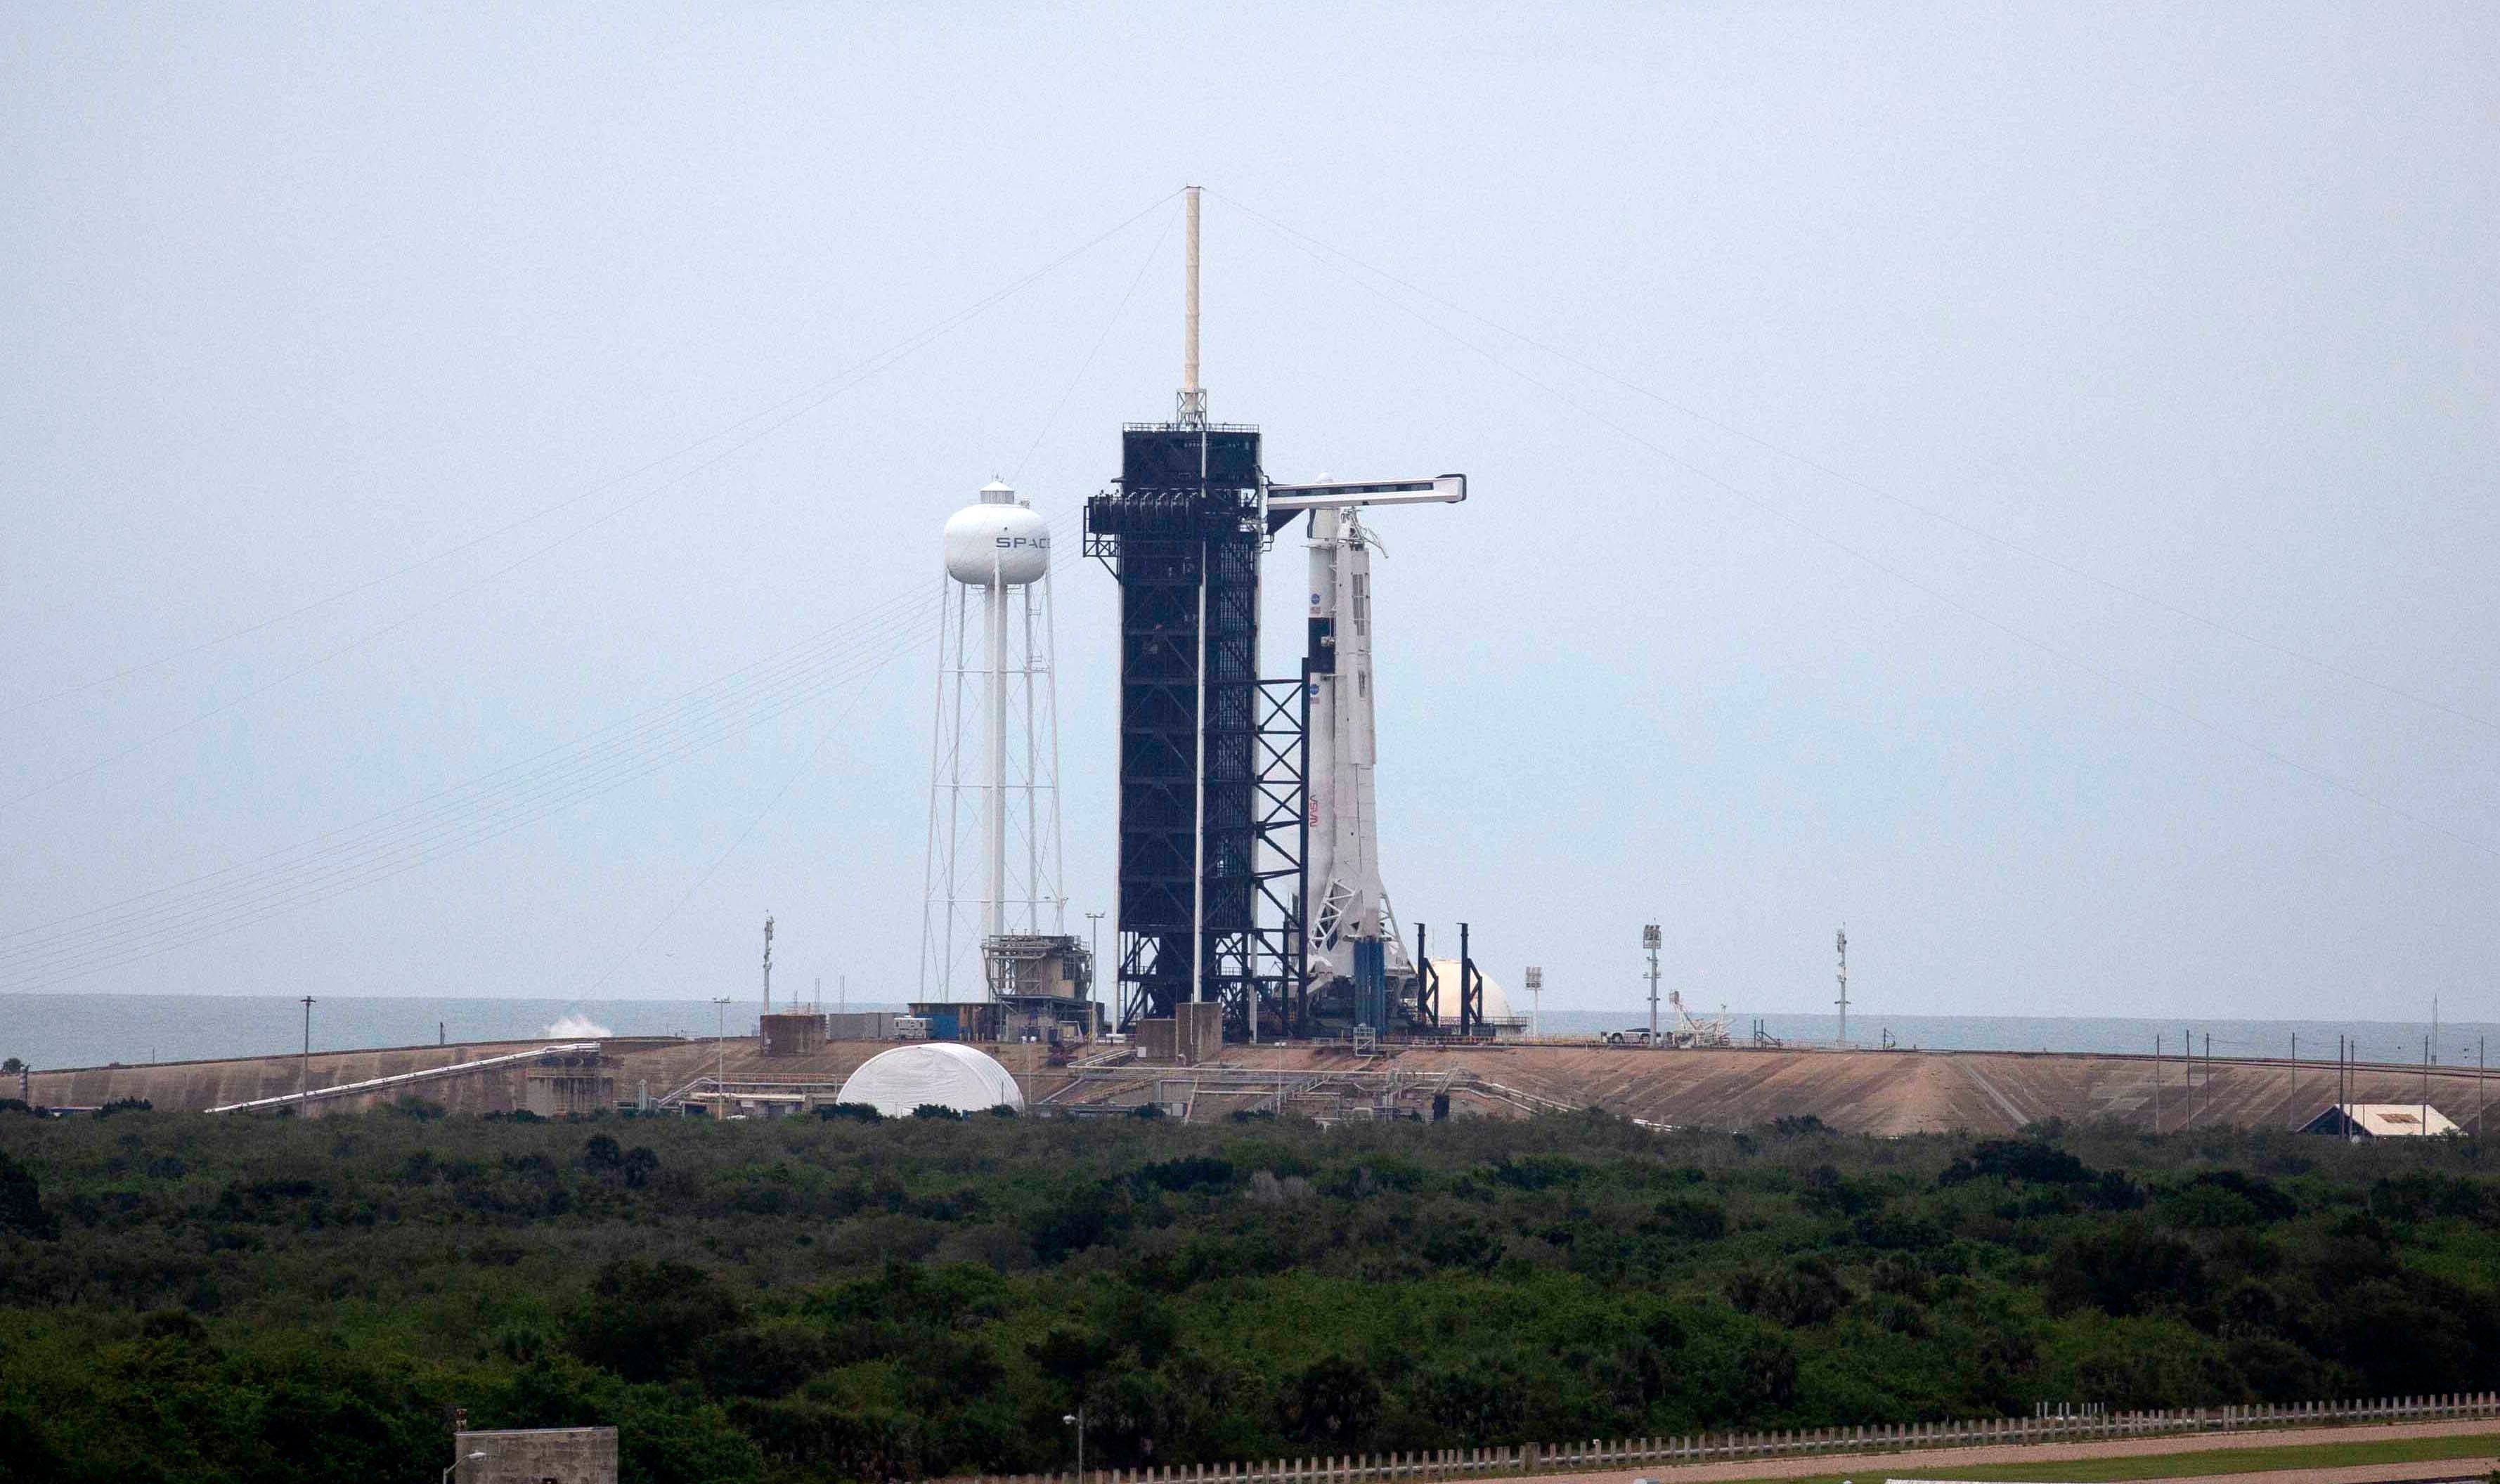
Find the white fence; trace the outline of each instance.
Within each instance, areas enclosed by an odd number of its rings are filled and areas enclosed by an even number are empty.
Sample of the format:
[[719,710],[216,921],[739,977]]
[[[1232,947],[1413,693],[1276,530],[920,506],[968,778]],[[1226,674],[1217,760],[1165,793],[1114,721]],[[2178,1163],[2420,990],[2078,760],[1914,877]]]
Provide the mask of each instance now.
[[1977,1420],[1868,1427],[1737,1433],[1354,1456],[1323,1456],[1251,1464],[1207,1465],[1137,1469],[1088,1469],[1081,1480],[1071,1474],[982,1475],[953,1484],[1357,1484],[1611,1471],[1649,1466],[1682,1466],[1742,1460],[1849,1455],[1938,1448],[2080,1441],[2374,1423],[2500,1418],[2500,1392],[2392,1399]]

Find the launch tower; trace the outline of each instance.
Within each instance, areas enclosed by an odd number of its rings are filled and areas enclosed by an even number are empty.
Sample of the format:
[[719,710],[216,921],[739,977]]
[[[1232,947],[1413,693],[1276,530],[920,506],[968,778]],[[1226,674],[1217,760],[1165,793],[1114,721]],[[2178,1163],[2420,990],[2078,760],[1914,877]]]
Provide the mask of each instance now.
[[[1379,886],[1372,807],[1366,543],[1355,510],[1363,505],[1464,499],[1463,476],[1395,483],[1278,485],[1266,478],[1258,428],[1209,423],[1199,376],[1200,193],[1188,191],[1184,377],[1171,422],[1126,427],[1119,483],[1087,502],[1086,552],[1107,565],[1121,586],[1121,638],[1116,1016],[1123,1028],[1195,1003],[1220,1003],[1228,1037],[1252,1041],[1311,1030],[1313,984],[1359,979],[1374,1017],[1346,1021],[1387,1027],[1389,967],[1415,978]],[[1261,560],[1276,533],[1305,512],[1313,516],[1310,644],[1299,676],[1262,680],[1259,640]],[[1340,612],[1354,614],[1354,665],[1347,667],[1333,627]],[[1325,934],[1313,924],[1313,907],[1328,915]]]

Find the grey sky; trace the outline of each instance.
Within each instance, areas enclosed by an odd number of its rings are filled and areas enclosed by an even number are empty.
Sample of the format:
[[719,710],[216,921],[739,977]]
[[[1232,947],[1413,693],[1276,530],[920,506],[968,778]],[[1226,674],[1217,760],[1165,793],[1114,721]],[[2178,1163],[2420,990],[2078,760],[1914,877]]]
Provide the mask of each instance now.
[[[45,786],[405,618],[406,625],[174,737],[0,811],[0,933],[112,905],[408,803],[730,672],[880,602],[934,592],[940,520],[1001,472],[1059,516],[1116,471],[1118,422],[1165,414],[1178,371],[1176,235],[1080,382],[1069,379],[1178,209],[1175,203],[873,376],[674,485],[645,473],[531,526],[236,642],[38,706],[21,704],[380,577],[767,410],[1005,286],[1190,180],[1208,185],[1206,377],[1217,416],[1263,424],[1277,475],[1468,471],[1473,500],[1380,516],[1381,789],[1388,885],[1407,920],[1468,920],[1497,976],[1542,961],[1552,1008],[1630,1003],[1643,919],[1667,923],[1671,982],[1742,1010],[1821,1006],[1839,919],[1869,1011],[2347,1016],[2493,1015],[2488,947],[2500,887],[2500,599],[2493,595],[2500,13],[2479,6],[1259,8],[737,7],[364,11],[16,4],[0,16],[0,795]],[[230,936],[75,981],[95,991],[700,995],[751,992],[758,919],[778,914],[781,984],[847,973],[855,998],[907,995],[915,963],[932,655],[921,648],[851,691],[480,848]],[[1071,912],[1108,906],[1112,585],[1062,559],[1060,602]],[[1430,304],[1404,310],[1260,226],[1249,208],[1678,404],[2160,602],[2127,597],[1729,436]],[[1301,556],[1286,541],[1270,570],[1269,669],[1291,671]],[[835,726],[815,762],[689,898],[687,892]],[[581,523],[647,494],[623,513],[481,584]],[[2469,716],[2420,706],[2321,669],[2353,671]],[[2158,605],[2204,614],[2301,658],[2232,638]]]

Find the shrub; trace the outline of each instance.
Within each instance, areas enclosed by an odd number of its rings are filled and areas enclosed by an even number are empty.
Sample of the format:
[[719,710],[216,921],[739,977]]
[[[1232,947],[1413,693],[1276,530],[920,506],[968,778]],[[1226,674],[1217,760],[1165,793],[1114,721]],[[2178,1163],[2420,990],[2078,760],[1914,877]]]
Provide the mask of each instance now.
[[2010,1181],[2070,1185],[2090,1182],[2096,1176],[2076,1156],[2046,1143],[2023,1140],[1996,1140],[1980,1143],[1968,1155],[1952,1162],[1939,1178],[1939,1185],[1950,1186],[1985,1177]]
[[58,1234],[58,1220],[43,1209],[38,1182],[33,1174],[4,1151],[0,1151],[0,1234],[14,1233],[42,1241],[55,1240]]

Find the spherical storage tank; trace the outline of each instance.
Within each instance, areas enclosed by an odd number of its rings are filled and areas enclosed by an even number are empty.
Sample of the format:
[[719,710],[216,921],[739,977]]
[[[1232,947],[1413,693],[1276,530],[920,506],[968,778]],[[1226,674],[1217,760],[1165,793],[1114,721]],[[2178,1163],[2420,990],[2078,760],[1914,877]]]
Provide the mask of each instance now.
[[1021,1110],[1025,1103],[1012,1076],[998,1060],[972,1048],[949,1041],[906,1045],[872,1057],[851,1074],[837,1096],[840,1103],[866,1103],[887,1116],[907,1116],[923,1105],[936,1104],[963,1113],[984,1112],[999,1106]]
[[996,481],[981,491],[981,501],[958,511],[944,524],[943,542],[947,571],[955,581],[973,587],[1029,585],[1041,579],[1048,569],[1049,540],[1046,523],[1028,505],[1017,502],[1013,489]]

